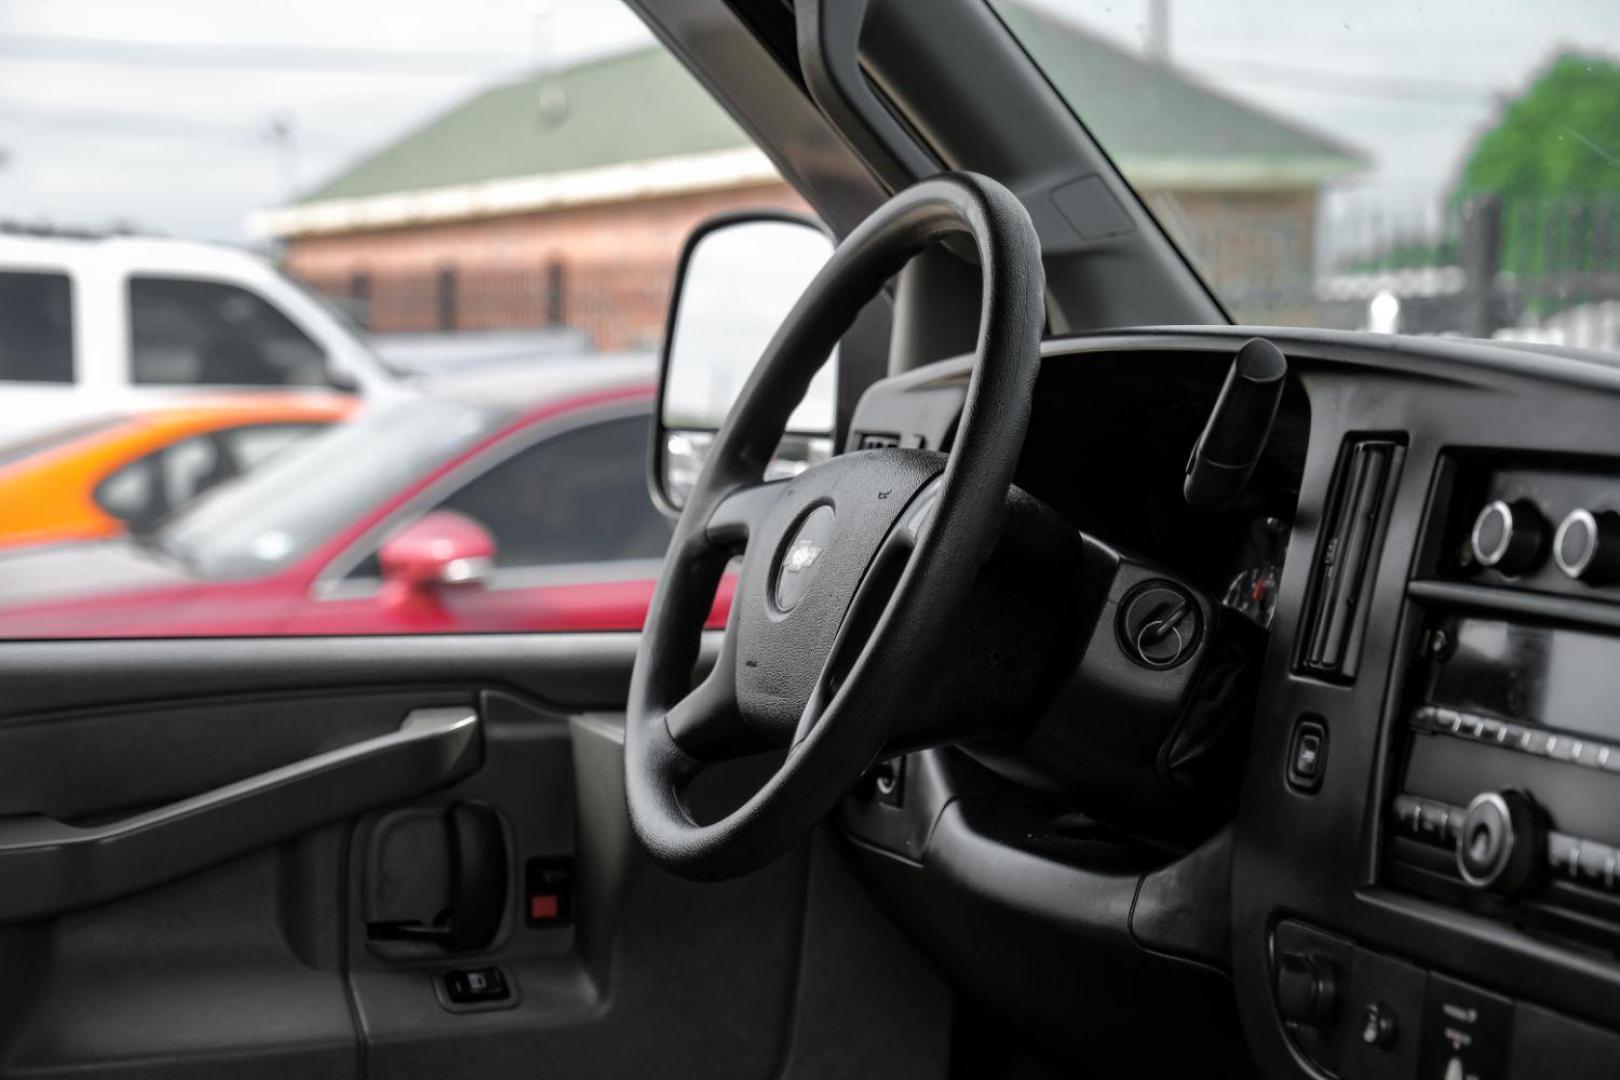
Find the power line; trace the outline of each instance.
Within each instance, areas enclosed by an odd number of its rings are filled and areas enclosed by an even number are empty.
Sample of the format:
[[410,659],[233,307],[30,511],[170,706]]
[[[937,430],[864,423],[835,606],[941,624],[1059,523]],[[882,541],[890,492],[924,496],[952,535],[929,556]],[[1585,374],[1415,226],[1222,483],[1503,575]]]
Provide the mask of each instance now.
[[[263,117],[248,121],[224,121],[195,117],[101,108],[59,107],[0,98],[0,124],[47,128],[53,133],[70,133],[99,138],[126,134],[219,144],[237,142],[247,145],[263,138],[267,129]],[[354,141],[329,134],[312,134],[300,128],[298,135],[299,143],[336,148],[349,146]]]
[[397,75],[406,74],[433,76],[462,75],[494,65],[522,65],[526,58],[520,53],[462,50],[386,49],[299,45],[176,43],[58,35],[0,34],[0,55],[11,61],[73,61],[115,65],[179,69],[332,72]]
[[1193,55],[1189,57],[1200,67],[1219,68],[1224,79],[1313,92],[1384,99],[1414,104],[1439,104],[1474,107],[1491,102],[1504,93],[1501,89],[1480,84],[1458,81],[1391,76],[1295,66],[1228,56]]

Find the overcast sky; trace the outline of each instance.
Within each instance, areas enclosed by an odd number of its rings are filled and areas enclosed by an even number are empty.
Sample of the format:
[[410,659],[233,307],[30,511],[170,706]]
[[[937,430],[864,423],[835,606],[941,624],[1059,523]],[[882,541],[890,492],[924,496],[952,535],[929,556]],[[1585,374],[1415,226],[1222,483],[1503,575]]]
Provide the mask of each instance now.
[[[614,0],[277,0],[0,0],[0,217],[94,226],[121,221],[180,235],[238,241],[246,212],[329,177],[346,162],[487,84],[541,64],[566,62],[651,41],[635,17]],[[1370,154],[1376,168],[1348,187],[1365,198],[1408,207],[1441,193],[1472,135],[1491,120],[1499,95],[1519,91],[1541,61],[1561,45],[1620,55],[1620,3],[1615,0],[1367,0],[1330,4],[1299,0],[1171,0],[1171,52],[1177,63],[1214,84],[1336,136]],[[1037,0],[1134,49],[1142,44],[1148,0]],[[270,131],[278,120],[291,129],[291,148],[279,151]]]

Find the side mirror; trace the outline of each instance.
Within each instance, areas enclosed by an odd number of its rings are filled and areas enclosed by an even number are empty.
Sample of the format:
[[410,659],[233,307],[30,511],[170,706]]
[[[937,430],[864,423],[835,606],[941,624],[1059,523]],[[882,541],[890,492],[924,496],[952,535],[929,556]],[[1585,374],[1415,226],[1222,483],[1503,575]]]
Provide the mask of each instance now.
[[482,583],[493,565],[495,545],[492,537],[480,524],[461,514],[448,511],[435,511],[418,519],[384,542],[378,552],[386,600],[397,603],[419,603],[430,598],[441,588]]
[[[777,212],[719,216],[698,226],[689,237],[679,263],[664,344],[651,451],[650,485],[656,503],[667,513],[678,513],[696,480],[708,450],[746,380],[789,311],[834,251],[832,240],[818,225],[803,217]],[[791,416],[785,436],[767,471],[767,479],[787,477],[832,454],[836,409],[836,352],[812,381],[805,397]]]

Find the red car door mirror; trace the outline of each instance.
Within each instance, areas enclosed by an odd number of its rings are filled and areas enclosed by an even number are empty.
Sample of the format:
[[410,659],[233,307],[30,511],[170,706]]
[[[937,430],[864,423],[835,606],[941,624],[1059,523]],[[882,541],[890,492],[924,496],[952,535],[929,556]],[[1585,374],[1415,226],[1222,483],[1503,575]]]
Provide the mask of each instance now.
[[473,519],[451,511],[436,511],[425,515],[396,534],[382,545],[378,553],[385,588],[400,600],[433,592],[446,586],[461,586],[480,583],[487,577],[494,564],[495,543],[488,531]]

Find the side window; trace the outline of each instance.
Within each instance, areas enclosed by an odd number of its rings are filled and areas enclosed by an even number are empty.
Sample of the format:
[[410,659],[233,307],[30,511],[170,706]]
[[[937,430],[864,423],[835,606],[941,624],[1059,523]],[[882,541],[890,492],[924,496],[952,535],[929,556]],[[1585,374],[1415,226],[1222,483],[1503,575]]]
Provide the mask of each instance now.
[[490,469],[442,502],[436,509],[453,510],[480,522],[495,540],[497,567],[529,567],[661,558],[671,535],[671,526],[650,503],[645,484],[648,424],[644,415],[589,424],[546,438]]
[[251,471],[268,459],[309,434],[320,429],[321,425],[300,423],[256,424],[226,430],[219,433],[229,446],[231,455],[243,472]]
[[[230,409],[119,453],[103,438],[74,498],[40,498],[26,519],[0,502],[0,548],[20,534],[60,536],[64,569],[47,575],[0,573],[0,642],[26,637],[562,632],[639,628],[671,529],[649,503],[643,420],[622,418],[650,402],[680,254],[695,223],[711,214],[814,213],[735,119],[624,0],[492,0],[470,21],[461,4],[415,4],[388,18],[267,18],[286,61],[244,62],[242,43],[263,37],[227,5],[148,0],[126,19],[102,18],[113,4],[32,3],[26,31],[99,43],[72,65],[78,94],[50,103],[48,123],[7,124],[10,83],[50,88],[57,61],[0,50],[0,462],[25,468],[89,421],[125,422],[158,410]],[[479,590],[483,561],[432,570],[437,545],[404,546],[383,600],[376,551],[384,532],[450,496],[499,540],[494,590]],[[206,428],[310,419],[328,394],[343,394],[342,420],[289,446],[284,430],[230,431],[160,452]],[[86,508],[105,526],[133,522],[141,558],[113,559],[78,541]],[[585,403],[552,423],[508,429],[544,406]],[[418,68],[431,55],[427,77],[381,78],[381,68]],[[579,585],[568,597],[523,592],[564,582]],[[0,38],[11,30],[13,3],[0,0]],[[163,600],[183,578],[187,604]],[[221,123],[222,109],[260,120]],[[437,603],[444,619],[416,618]]]
[[330,385],[326,357],[322,349],[272,304],[244,288],[216,282],[156,277],[132,277],[129,282],[132,382],[147,385],[218,385],[245,386]]
[[[663,558],[673,527],[652,505],[645,487],[648,423],[644,415],[592,423],[543,439],[482,473],[431,509],[456,511],[480,523],[495,540],[497,568],[522,568]],[[375,552],[348,573],[349,580],[371,579],[381,576]]]
[[184,505],[209,488],[236,476],[239,469],[225,442],[214,433],[206,433],[181,440],[124,466],[103,480],[95,491],[95,500],[106,512],[122,520],[132,531],[141,532],[150,528],[166,515]]
[[316,429],[318,425],[285,423],[251,425],[198,435],[177,442],[127,464],[105,478],[95,490],[95,500],[100,507],[138,532],[148,530],[166,515],[190,503],[209,489],[248,471],[299,438]]
[[72,383],[74,378],[71,282],[65,274],[34,272],[0,272],[0,382]]
[[104,479],[95,490],[94,497],[98,506],[112,516],[119,519],[134,531],[143,531],[164,514],[158,477],[159,451],[125,465]]

